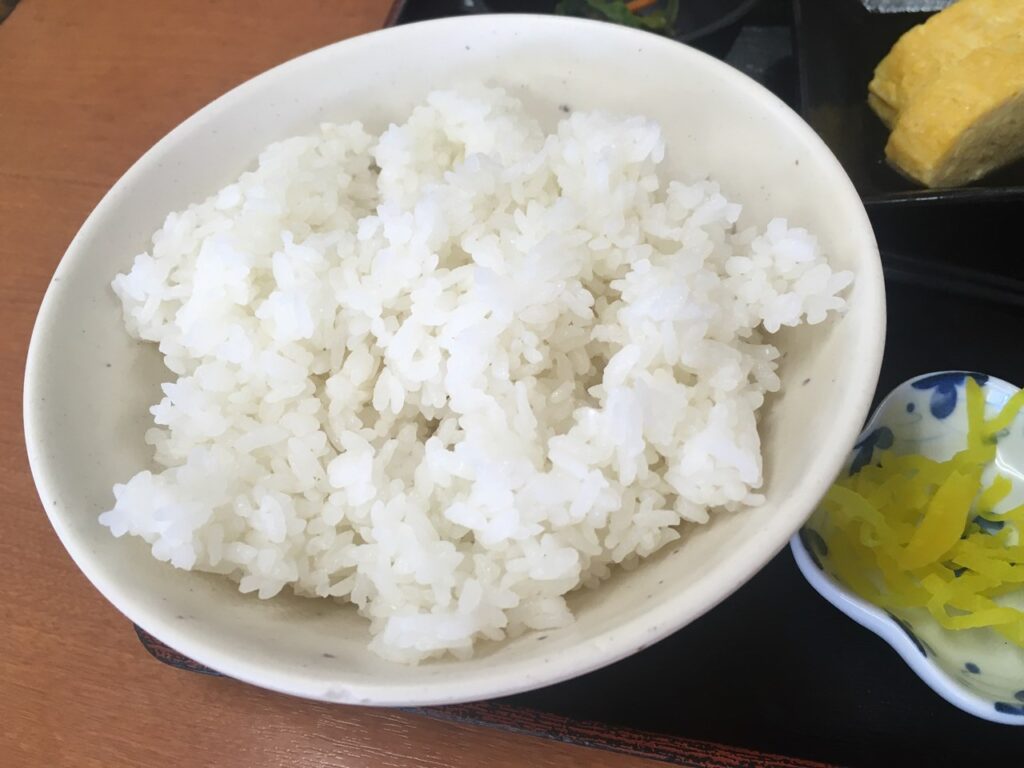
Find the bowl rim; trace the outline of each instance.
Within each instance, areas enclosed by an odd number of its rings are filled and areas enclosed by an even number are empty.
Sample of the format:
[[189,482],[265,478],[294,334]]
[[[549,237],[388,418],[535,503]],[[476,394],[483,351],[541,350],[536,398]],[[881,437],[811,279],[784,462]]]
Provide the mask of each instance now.
[[[948,703],[978,718],[1002,724],[1024,726],[1024,716],[1001,712],[995,708],[996,699],[986,698],[965,686],[935,662],[932,657],[921,652],[914,641],[891,614],[855,594],[817,565],[802,536],[802,528],[791,538],[789,546],[801,574],[815,591],[853,621],[875,634],[891,646],[918,677]],[[858,442],[870,434],[887,405],[901,390],[917,381],[943,374],[962,374],[969,376],[978,372],[962,370],[931,371],[914,376],[895,386],[874,408],[859,437]],[[984,387],[992,386],[1014,392],[1021,388],[998,377],[984,374],[987,378]]]
[[[679,42],[640,31],[592,20],[527,14],[488,14],[431,20],[379,30],[324,46],[264,71],[223,94],[181,122],[141,156],[105,194],[74,237],[58,265],[41,304],[28,348],[23,393],[23,416],[30,469],[49,521],[74,562],[99,592],[125,616],[179,652],[227,676],[271,690],[316,700],[388,706],[434,705],[470,701],[522,692],[557,683],[611,664],[666,637],[721,603],[781,551],[826,491],[847,454],[867,414],[881,367],[886,322],[885,293],[880,257],[868,216],[849,178],[827,146],[792,108],[755,81],[727,64]],[[714,582],[658,603],[622,625],[564,648],[548,652],[541,671],[537,655],[475,669],[472,675],[448,675],[427,684],[389,681],[364,682],[347,679],[343,668],[331,678],[249,660],[242,653],[224,652],[182,627],[185,623],[164,620],[143,601],[132,599],[116,580],[104,578],[95,555],[77,538],[65,517],[68,513],[45,502],[59,472],[42,449],[42,409],[34,396],[40,385],[42,360],[58,319],[61,297],[69,290],[68,282],[60,279],[73,263],[86,256],[83,245],[116,210],[119,198],[131,189],[165,151],[190,135],[207,118],[233,109],[238,101],[272,81],[287,80],[297,68],[331,58],[342,46],[349,54],[386,42],[394,47],[425,33],[440,35],[458,29],[481,33],[497,26],[526,36],[538,25],[562,29],[570,39],[577,34],[620,38],[622,47],[634,46],[657,52],[663,59],[711,70],[805,142],[810,158],[835,177],[835,203],[849,208],[865,251],[857,276],[864,326],[858,337],[862,359],[857,371],[861,382],[832,425],[833,440],[816,454],[822,471],[805,479],[787,502],[787,509],[803,510],[798,514],[778,514],[767,521],[759,535],[749,537],[731,550]]]

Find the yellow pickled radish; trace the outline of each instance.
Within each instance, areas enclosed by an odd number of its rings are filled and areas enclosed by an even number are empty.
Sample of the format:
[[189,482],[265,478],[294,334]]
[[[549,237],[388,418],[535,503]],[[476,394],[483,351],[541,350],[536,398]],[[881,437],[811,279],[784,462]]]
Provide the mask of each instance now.
[[1000,475],[995,477],[992,484],[980,494],[976,503],[979,513],[985,513],[990,514],[996,505],[1009,495],[1012,489],[1012,481],[1004,476]]
[[956,544],[964,531],[972,504],[980,489],[980,472],[965,473],[955,469],[942,484],[928,503],[925,513],[898,560],[902,568],[911,570],[922,567],[938,560]]
[[1012,396],[997,415],[985,421],[985,395],[974,377],[966,377],[965,399],[968,427],[964,448],[945,462],[915,454],[897,455],[889,451],[877,451],[856,474],[838,479],[821,503],[829,522],[824,536],[829,554],[829,563],[836,576],[861,597],[889,610],[915,608],[926,609],[941,626],[949,630],[988,629],[1024,648],[1024,612],[996,601],[1024,587],[1024,504],[1003,512],[994,511],[1013,492],[1013,481],[999,473],[983,488],[982,475],[995,459],[996,443],[1024,407],[1024,391]]
[[968,425],[968,447],[975,447],[982,444],[985,401],[984,394],[978,382],[971,376],[966,376],[965,389]]
[[985,423],[985,428],[986,434],[991,435],[996,434],[1009,426],[1020,411],[1024,405],[1024,390],[1020,390],[1011,397],[1003,407],[998,415],[991,420]]

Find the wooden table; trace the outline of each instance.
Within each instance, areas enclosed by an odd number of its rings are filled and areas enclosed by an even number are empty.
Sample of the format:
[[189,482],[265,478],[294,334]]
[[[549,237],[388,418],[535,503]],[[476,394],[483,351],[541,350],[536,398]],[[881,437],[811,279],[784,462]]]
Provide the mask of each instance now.
[[186,673],[158,663],[143,650],[129,624],[81,576],[51,530],[37,498],[26,461],[21,424],[21,386],[26,349],[36,310],[52,273],[71,238],[102,195],[142,152],[188,115],[233,86],[271,66],[316,47],[382,26],[389,0],[23,0],[0,26],[0,323],[0,414],[3,420],[0,454],[0,563],[9,576],[0,599],[0,765],[122,768],[126,766],[442,766],[655,766],[653,761],[398,712],[316,704],[266,692],[230,680]]

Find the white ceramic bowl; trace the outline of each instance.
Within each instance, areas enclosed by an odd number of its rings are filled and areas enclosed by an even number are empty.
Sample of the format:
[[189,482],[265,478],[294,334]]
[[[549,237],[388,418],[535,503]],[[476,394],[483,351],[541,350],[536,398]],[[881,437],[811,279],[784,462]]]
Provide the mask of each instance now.
[[[28,453],[41,500],[63,544],[88,578],[125,616],[186,655],[232,677],[299,696],[341,702],[406,705],[474,700],[534,688],[593,670],[648,646],[697,618],[740,586],[781,549],[811,511],[843,463],[865,417],[877,379],[884,338],[884,291],[877,248],[863,206],[837,161],[809,127],[777,98],[729,66],[675,42],[609,24],[551,17],[479,16],[404,26],[344,41],[293,60],[245,83],[191,117],[144,155],[106,195],[74,239],[53,278],[38,317],[27,362],[24,408]],[[112,503],[111,486],[150,463],[143,435],[165,376],[156,351],[127,337],[108,282],[142,250],[166,213],[203,197],[240,174],[271,141],[309,130],[319,121],[361,119],[375,130],[401,117],[432,88],[454,84],[468,77],[505,86],[551,125],[561,105],[641,113],[659,120],[667,135],[670,174],[713,174],[729,196],[745,204],[745,220],[763,222],[780,212],[817,233],[838,267],[856,271],[849,312],[837,322],[802,330],[785,338],[784,393],[772,400],[762,419],[767,504],[740,514],[723,514],[630,573],[618,573],[598,591],[581,591],[570,600],[578,620],[563,630],[528,634],[504,644],[482,647],[470,661],[443,661],[412,668],[387,663],[367,651],[367,627],[354,611],[325,602],[284,597],[267,602],[239,594],[234,584],[214,576],[178,571],[151,558],[141,540],[113,539],[95,518]]]

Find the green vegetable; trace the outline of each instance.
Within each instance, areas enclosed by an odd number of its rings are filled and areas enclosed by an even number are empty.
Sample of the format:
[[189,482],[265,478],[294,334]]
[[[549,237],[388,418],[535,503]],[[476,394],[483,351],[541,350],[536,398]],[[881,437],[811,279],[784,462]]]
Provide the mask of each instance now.
[[644,5],[637,3],[628,3],[624,0],[558,0],[555,10],[558,14],[605,20],[635,28],[664,33],[672,33],[678,14],[679,0],[666,0],[663,8],[646,11]]

